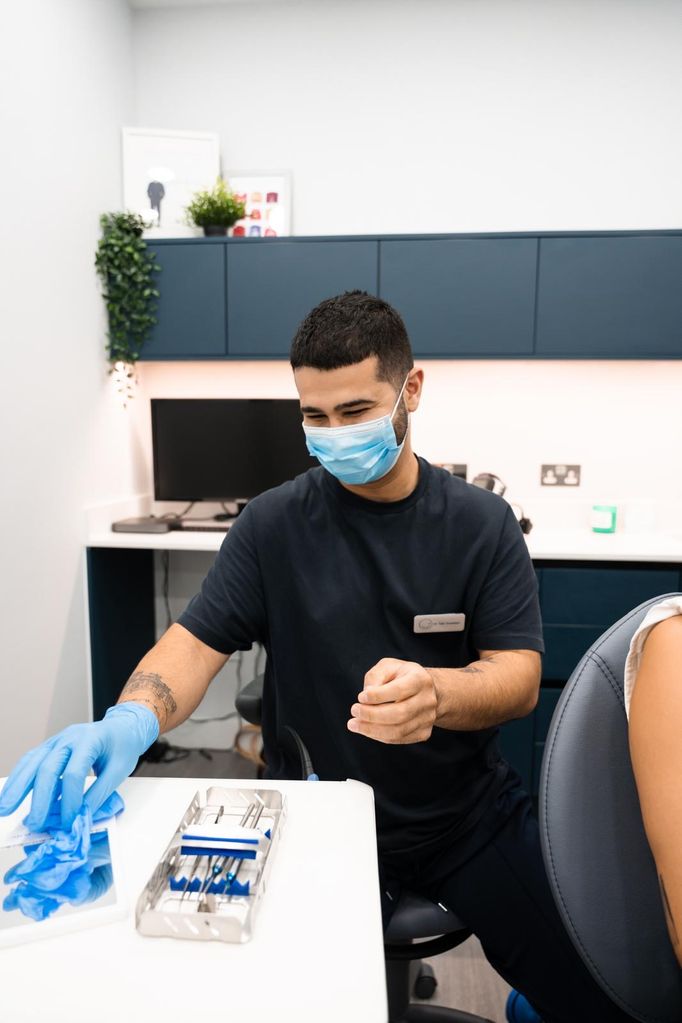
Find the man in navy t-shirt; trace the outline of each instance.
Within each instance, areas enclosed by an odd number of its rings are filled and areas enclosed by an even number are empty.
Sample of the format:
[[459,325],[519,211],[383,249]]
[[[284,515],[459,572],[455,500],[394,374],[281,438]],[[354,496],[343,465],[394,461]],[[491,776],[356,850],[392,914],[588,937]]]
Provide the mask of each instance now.
[[521,990],[547,1023],[607,1023],[629,1019],[597,987],[572,947],[555,908],[544,872],[535,817],[517,775],[499,754],[496,726],[529,713],[537,701],[543,645],[535,577],[520,527],[506,502],[414,456],[408,419],[420,406],[424,373],[415,366],[402,318],[386,302],[357,291],[322,302],[302,323],[292,345],[291,357],[308,447],[321,466],[251,501],[228,533],[198,596],[140,663],[103,721],[69,727],[21,760],[0,796],[0,813],[10,812],[33,787],[31,824],[38,829],[58,795],[63,823],[68,827],[82,799],[85,776],[93,765],[99,777],[84,798],[93,811],[120,782],[156,736],[187,719],[230,654],[260,642],[268,652],[263,699],[263,740],[268,774],[275,778],[297,777],[297,764],[281,740],[285,725],[298,731],[322,780],[356,778],[374,787],[382,898],[385,921],[404,886],[448,907],[477,935],[490,962],[509,983]]
[[473,487],[413,454],[408,419],[420,404],[424,371],[415,368],[403,321],[387,303],[357,291],[322,302],[301,324],[290,352],[308,447],[322,465],[250,502],[229,532],[201,589],[178,623],[209,648],[226,656],[259,641],[268,651],[263,697],[264,756],[270,778],[300,777],[300,766],[282,735],[287,724],[302,736],[318,775],[325,780],[356,778],[374,787],[383,910],[386,923],[402,888],[407,886],[452,909],[479,937],[488,958],[502,976],[526,995],[548,1023],[628,1019],[597,989],[567,938],[548,889],[530,800],[497,747],[497,725],[530,713],[537,701],[543,645],[536,581],[521,528],[504,499]]

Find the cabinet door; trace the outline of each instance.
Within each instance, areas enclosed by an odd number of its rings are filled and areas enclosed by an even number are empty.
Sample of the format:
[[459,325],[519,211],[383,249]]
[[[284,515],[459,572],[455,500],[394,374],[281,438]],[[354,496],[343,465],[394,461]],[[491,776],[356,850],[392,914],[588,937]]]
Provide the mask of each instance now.
[[276,356],[287,358],[296,329],[304,317],[322,300],[349,290],[358,289],[377,294],[377,242],[336,240],[258,241],[239,240],[228,245],[227,263],[228,327],[228,351],[230,355],[243,357]]
[[677,591],[680,583],[679,571],[676,567],[666,568],[630,568],[544,567],[542,571],[541,608],[546,652],[543,661],[543,680],[563,681],[568,678],[579,661],[589,648],[603,632],[632,609],[648,599],[665,593]]
[[489,356],[532,355],[533,348],[534,308],[537,248],[537,238],[458,238],[446,239],[385,240],[380,242],[380,296],[395,306],[404,318],[415,354],[434,356]]
[[561,683],[567,680],[586,652],[605,630],[607,625],[565,625],[543,623],[543,632],[545,647],[542,668],[543,683]]
[[500,727],[499,734],[499,743],[501,752],[504,757],[520,774],[525,789],[530,792],[532,783],[534,745],[533,741],[534,731],[534,712],[527,717],[507,722]]
[[678,567],[668,568],[574,568],[568,567],[543,569],[543,582],[541,606],[543,622],[565,626],[582,625],[595,625],[605,629],[613,624],[632,609],[650,598],[678,590],[680,578]]
[[620,237],[585,237],[541,238],[540,243],[536,354],[540,356],[647,358],[682,356],[682,236],[624,236]]
[[161,268],[157,278],[157,285],[160,295],[156,316],[157,321],[150,338],[143,348],[142,359],[189,359],[226,356],[225,261],[225,242],[200,239],[196,241],[158,244],[149,243],[149,247],[154,253]]

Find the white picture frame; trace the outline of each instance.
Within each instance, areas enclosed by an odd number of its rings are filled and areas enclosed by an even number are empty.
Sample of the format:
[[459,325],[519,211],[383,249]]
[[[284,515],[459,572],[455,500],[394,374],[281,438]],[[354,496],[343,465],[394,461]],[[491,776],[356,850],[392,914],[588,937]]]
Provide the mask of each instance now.
[[149,239],[168,237],[195,237],[202,233],[200,229],[186,223],[185,208],[196,191],[213,189],[220,172],[220,157],[219,136],[215,133],[122,127],[122,162],[123,210],[139,213],[150,220],[144,236]]
[[246,208],[246,217],[235,224],[228,232],[230,236],[259,237],[284,237],[292,234],[292,176],[290,171],[232,171],[224,175],[229,187],[237,196],[245,196]]

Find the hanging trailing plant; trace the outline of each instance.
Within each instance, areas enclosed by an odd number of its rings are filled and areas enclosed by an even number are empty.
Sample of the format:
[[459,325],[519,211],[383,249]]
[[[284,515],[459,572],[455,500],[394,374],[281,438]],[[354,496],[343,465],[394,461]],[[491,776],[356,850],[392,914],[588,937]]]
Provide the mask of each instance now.
[[125,401],[133,396],[135,379],[135,364],[156,320],[154,314],[159,293],[155,286],[154,275],[161,269],[142,237],[145,224],[141,215],[125,212],[103,214],[100,219],[102,231],[95,258],[96,270],[102,282],[103,294],[108,316],[107,353],[119,392]]

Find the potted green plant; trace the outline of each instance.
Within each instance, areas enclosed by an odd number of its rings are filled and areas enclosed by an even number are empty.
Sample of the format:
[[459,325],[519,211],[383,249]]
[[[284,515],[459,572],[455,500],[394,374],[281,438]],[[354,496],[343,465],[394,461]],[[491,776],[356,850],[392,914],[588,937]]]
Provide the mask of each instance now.
[[134,394],[135,364],[140,357],[141,349],[156,321],[154,314],[159,293],[155,286],[154,275],[161,269],[142,237],[145,223],[140,215],[128,212],[104,213],[100,219],[102,231],[95,258],[96,271],[101,279],[108,320],[107,353],[118,391],[125,404]]
[[227,229],[245,216],[245,204],[237,199],[236,195],[229,188],[227,183],[219,176],[213,189],[209,191],[199,191],[195,193],[186,209],[187,216],[189,223],[202,227],[206,236],[226,235]]

